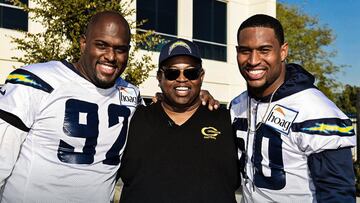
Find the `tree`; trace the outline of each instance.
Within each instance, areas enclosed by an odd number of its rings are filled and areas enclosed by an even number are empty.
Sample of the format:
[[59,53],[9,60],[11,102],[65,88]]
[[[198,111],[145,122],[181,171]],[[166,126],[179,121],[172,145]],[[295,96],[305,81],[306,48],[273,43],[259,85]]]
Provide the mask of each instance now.
[[285,5],[281,3],[277,3],[277,17],[281,22],[284,28],[285,35],[285,39],[289,44],[289,49],[288,62],[294,62],[300,64],[315,76],[316,80],[316,84],[319,89],[332,100],[335,101],[335,92],[341,83],[336,81],[333,77],[335,73],[339,72],[345,65],[336,65],[330,60],[336,55],[336,51],[329,51],[328,46],[332,44],[335,39],[331,29],[326,26],[320,25],[317,19],[306,14],[300,11],[298,7]]
[[136,12],[131,6],[134,0],[127,0],[123,1],[115,0],[65,0],[32,0],[36,7],[31,8],[24,4],[19,0],[11,0],[14,4],[21,7],[29,13],[30,19],[41,24],[44,28],[44,32],[32,33],[24,32],[25,38],[12,38],[12,42],[16,44],[17,48],[25,53],[22,57],[12,57],[16,60],[25,64],[45,62],[51,60],[60,60],[65,59],[72,62],[77,61],[80,55],[79,44],[79,40],[85,29],[87,23],[92,15],[99,11],[110,10],[114,10],[120,12],[128,21],[132,30],[132,38],[131,42],[132,48],[130,52],[128,65],[125,71],[122,75],[124,79],[136,85],[140,84],[147,78],[149,73],[155,66],[151,61],[151,57],[149,53],[145,54],[137,54],[139,50],[139,44],[151,48],[159,43],[159,37],[154,35],[151,31],[139,33],[134,31],[140,25],[145,22],[138,22],[132,21],[130,17]]
[[356,178],[355,182],[356,192],[356,196],[359,197],[360,195],[360,177],[359,179],[360,175],[360,163],[359,158],[354,164],[354,170]]
[[339,108],[344,112],[348,114],[353,114],[354,116],[357,112],[356,106],[357,96],[358,91],[360,91],[360,88],[356,86],[346,85],[345,86],[342,92],[338,94],[337,100],[336,103]]

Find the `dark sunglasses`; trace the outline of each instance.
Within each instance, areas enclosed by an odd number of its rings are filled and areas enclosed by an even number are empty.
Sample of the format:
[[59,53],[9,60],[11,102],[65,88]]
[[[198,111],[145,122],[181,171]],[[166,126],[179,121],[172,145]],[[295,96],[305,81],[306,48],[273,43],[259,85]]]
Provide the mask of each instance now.
[[[191,68],[183,70],[183,74],[186,78],[190,80],[194,80],[198,79],[201,73],[202,69],[203,68],[193,67],[195,68]],[[159,70],[163,72],[166,79],[169,80],[176,80],[180,75],[180,71],[179,69],[169,68],[163,69],[165,68],[162,68]]]

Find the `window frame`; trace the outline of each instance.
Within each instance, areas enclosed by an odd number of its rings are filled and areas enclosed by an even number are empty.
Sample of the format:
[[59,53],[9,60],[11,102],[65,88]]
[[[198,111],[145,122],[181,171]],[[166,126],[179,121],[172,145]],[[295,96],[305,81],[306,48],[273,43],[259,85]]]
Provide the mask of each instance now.
[[[20,28],[22,27],[12,28],[8,28],[3,26],[3,23],[0,26],[0,28],[5,29],[23,31],[28,32],[29,28],[29,18],[28,13],[21,8],[21,7],[10,4],[4,2],[0,2],[0,7],[4,7],[12,9],[15,9],[25,12],[27,16],[25,24],[27,25],[23,27],[26,29]],[[4,22],[4,20],[5,16],[3,15],[4,16],[0,16],[0,17],[2,21],[3,22]],[[24,4],[29,5],[29,0]]]
[[[195,35],[195,31],[196,27],[194,26],[193,27],[193,40],[195,43],[197,42],[201,43],[206,44],[213,47],[212,49],[218,49],[216,46],[225,48],[222,50],[225,51],[224,57],[214,57],[214,54],[211,54],[211,56],[205,56],[203,52],[201,52],[203,58],[207,59],[220,61],[227,62],[227,15],[227,1],[225,0],[213,0],[212,4],[215,4],[215,1],[217,1],[225,4],[225,11],[224,16],[225,20],[224,25],[225,25],[224,34],[224,43],[222,43],[206,40],[197,38]],[[195,24],[195,5],[194,5],[196,0],[193,0],[193,25],[196,25]],[[214,19],[211,19],[210,26],[215,26],[215,21],[212,20]],[[214,14],[215,8],[214,10],[214,6],[211,11],[210,10],[212,16],[216,16]],[[214,29],[210,32],[215,32],[216,30]],[[198,45],[200,48],[201,50],[201,46],[199,43]]]
[[[158,35],[164,40],[159,44],[155,47],[156,48],[150,50],[142,45],[139,45],[141,49],[144,49],[150,51],[155,51],[159,52],[164,44],[170,40],[174,39],[178,37],[178,1],[180,0],[175,0],[175,11],[176,9],[175,21],[176,25],[174,25],[175,27],[175,33],[177,34],[171,34],[158,31],[156,28],[157,27],[159,22],[159,18],[153,19],[157,22],[153,23],[155,24],[155,28],[148,29],[138,28],[135,30],[139,33],[143,33],[148,31],[151,30],[157,35]],[[145,19],[140,19],[138,18],[138,14],[136,14],[136,20],[139,21],[143,20]],[[138,12],[138,4],[136,7],[136,12]],[[161,10],[158,8],[154,8],[157,10],[155,11]],[[151,19],[146,19],[149,20]],[[140,0],[136,0],[138,1]]]

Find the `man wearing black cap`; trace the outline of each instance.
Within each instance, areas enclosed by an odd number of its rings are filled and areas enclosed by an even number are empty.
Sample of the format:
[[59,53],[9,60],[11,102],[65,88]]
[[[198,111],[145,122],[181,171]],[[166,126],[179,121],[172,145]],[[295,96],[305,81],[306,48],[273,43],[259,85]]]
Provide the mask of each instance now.
[[204,72],[198,48],[194,43],[184,39],[177,39],[164,45],[161,51],[159,59],[159,67],[157,78],[164,97],[162,101],[146,107],[139,107],[136,111],[130,125],[127,144],[122,160],[122,165],[120,169],[120,175],[124,183],[120,202],[235,202],[235,191],[238,185],[237,158],[229,113],[226,109],[211,111],[201,105],[199,94],[204,76]]

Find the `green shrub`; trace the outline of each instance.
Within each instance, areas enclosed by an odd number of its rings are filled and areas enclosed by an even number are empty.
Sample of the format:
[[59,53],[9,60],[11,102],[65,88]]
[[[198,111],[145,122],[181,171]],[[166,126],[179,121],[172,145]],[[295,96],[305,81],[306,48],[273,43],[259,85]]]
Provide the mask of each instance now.
[[355,180],[356,192],[356,196],[360,196],[360,161],[356,161],[354,164]]

